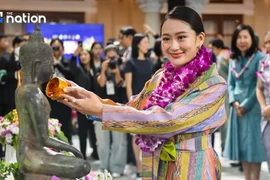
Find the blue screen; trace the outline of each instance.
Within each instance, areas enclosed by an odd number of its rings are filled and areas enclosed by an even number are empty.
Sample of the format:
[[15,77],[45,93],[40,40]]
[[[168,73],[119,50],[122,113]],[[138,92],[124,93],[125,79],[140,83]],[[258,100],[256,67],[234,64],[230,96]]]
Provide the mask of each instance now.
[[[78,41],[83,41],[83,45],[84,49],[90,50],[91,47],[93,43],[97,41],[102,43],[104,46],[104,25],[102,24],[40,24],[40,29],[45,41],[45,42],[49,44],[53,38],[58,38],[62,40],[63,40],[65,50],[64,55],[66,58],[70,58],[78,46]],[[26,24],[26,32],[31,34],[34,30],[34,24]]]

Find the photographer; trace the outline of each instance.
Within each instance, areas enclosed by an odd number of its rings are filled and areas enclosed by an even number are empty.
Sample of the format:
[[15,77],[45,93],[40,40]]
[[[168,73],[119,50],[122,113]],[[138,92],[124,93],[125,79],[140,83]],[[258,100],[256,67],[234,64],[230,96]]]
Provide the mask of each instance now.
[[[123,173],[127,158],[127,143],[126,134],[113,131],[103,131],[101,122],[96,122],[95,126],[95,130],[97,139],[97,144],[98,152],[100,159],[100,169],[102,170],[106,169],[112,172],[112,176],[115,178],[120,177]],[[119,89],[122,85],[123,81],[120,71],[119,66],[121,63],[121,59],[119,58],[118,51],[117,47],[113,45],[110,45],[106,47],[104,52],[105,56],[105,61],[102,63],[101,68],[98,72],[99,72],[97,79],[99,86],[100,86],[99,95],[102,98],[108,98],[113,100],[116,102],[121,102],[121,98]]]
[[[70,80],[74,80],[74,78],[71,72],[70,71],[69,64],[69,60],[64,57],[64,46],[63,41],[58,38],[54,38],[50,43],[50,47],[51,46],[53,50],[54,62],[54,76],[67,79]],[[50,102],[51,108],[51,112],[50,117],[58,119],[59,121],[62,125],[62,130],[70,143],[72,144],[72,129],[71,114],[72,110],[69,108],[61,104],[56,101],[52,101],[49,97],[48,100]],[[45,91],[47,82],[43,86],[43,90]]]
[[113,45],[110,45],[106,47],[104,52],[105,56],[105,60],[102,64],[100,69],[98,71],[98,76],[97,80],[99,85],[101,88],[101,95],[99,95],[103,98],[111,98],[115,101],[117,102],[121,102],[120,93],[119,94],[119,89],[122,85],[123,81],[123,79],[121,76],[119,65],[122,63],[121,59],[119,58],[118,51],[117,47]]

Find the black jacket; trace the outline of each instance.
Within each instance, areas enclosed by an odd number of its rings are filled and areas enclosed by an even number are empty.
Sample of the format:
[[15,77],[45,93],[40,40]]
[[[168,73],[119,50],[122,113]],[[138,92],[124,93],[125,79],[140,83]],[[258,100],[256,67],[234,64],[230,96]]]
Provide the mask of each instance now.
[[[71,134],[68,134],[72,132],[71,131],[71,109],[67,106],[56,101],[52,101],[49,97],[48,100],[51,106],[51,112],[50,117],[58,119],[62,124],[63,125],[62,127],[65,131],[65,129],[69,129],[67,130],[71,132],[68,132],[64,132],[68,139],[70,139]],[[63,56],[60,62],[54,66],[54,69],[58,69],[64,76],[66,79],[70,80],[74,80],[74,78],[71,72],[70,73],[69,60],[64,57]],[[45,92],[47,83],[46,83],[42,85],[43,89],[44,94]]]
[[4,55],[0,55],[0,70],[6,70],[8,74],[2,76],[0,83],[0,105],[6,105],[6,104],[9,100],[8,94],[7,83],[8,79],[12,78],[13,75],[14,77],[15,80],[14,72],[13,74],[9,72],[8,71],[10,64],[9,66],[9,61],[10,55],[7,53],[2,54]]
[[8,62],[7,63],[7,74],[2,77],[2,81],[5,82],[4,88],[6,89],[7,93],[7,95],[8,99],[6,103],[8,112],[12,111],[11,110],[15,109],[15,92],[18,85],[18,81],[16,77],[15,79],[15,74],[21,69],[20,62],[15,60],[15,56],[14,53],[12,53]]
[[87,69],[86,70],[82,64],[77,65],[77,61],[76,56],[72,56],[69,66],[70,66],[70,70],[74,78],[75,83],[89,91],[91,91],[95,93],[97,92],[97,83],[96,72],[95,68],[91,70],[93,74],[91,74]]

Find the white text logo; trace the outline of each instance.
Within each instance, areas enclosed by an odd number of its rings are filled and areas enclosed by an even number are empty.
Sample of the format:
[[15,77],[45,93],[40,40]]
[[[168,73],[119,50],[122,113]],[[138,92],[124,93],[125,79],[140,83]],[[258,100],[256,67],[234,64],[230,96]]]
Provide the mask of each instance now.
[[[42,15],[32,15],[29,13],[22,13],[22,15],[13,15],[13,12],[7,12],[5,18],[5,22],[8,23],[46,23],[46,17]],[[3,12],[0,12],[0,16],[1,14]]]

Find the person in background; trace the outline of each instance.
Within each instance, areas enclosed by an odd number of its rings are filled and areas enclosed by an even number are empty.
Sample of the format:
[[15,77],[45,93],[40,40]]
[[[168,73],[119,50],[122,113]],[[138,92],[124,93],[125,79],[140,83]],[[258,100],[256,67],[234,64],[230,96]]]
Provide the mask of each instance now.
[[[216,39],[212,41],[212,51],[216,57],[217,70],[218,70],[219,75],[225,79],[227,82],[228,77],[229,63],[229,56],[224,56],[224,54],[222,54],[222,51],[224,51],[224,45],[223,41],[219,39]],[[221,137],[221,145],[222,153],[223,153],[225,145],[227,129],[227,121],[220,127]],[[227,117],[229,117],[229,112],[230,106],[228,100],[228,95],[227,93],[225,100],[225,105]],[[213,133],[212,142],[214,146],[214,135]]]
[[153,50],[155,54],[157,57],[156,63],[155,61],[152,71],[152,74],[156,74],[154,73],[161,68],[163,68],[166,62],[165,63],[164,58],[165,58],[162,52],[161,45],[161,39],[157,39],[155,42]]
[[[120,45],[119,48],[119,54],[122,59],[123,62],[121,66],[120,66],[122,74],[121,73],[123,80],[124,78],[124,82],[121,88],[120,89],[121,94],[125,96],[122,96],[122,99],[125,99],[126,102],[122,102],[125,103],[128,101],[128,98],[126,94],[126,87],[124,71],[126,61],[130,59],[131,58],[132,48],[132,42],[133,38],[136,33],[136,31],[133,27],[129,26],[125,26],[127,27],[122,27],[120,30],[118,37]],[[130,174],[132,171],[130,164],[136,164],[135,156],[133,152],[132,137],[130,134],[127,134],[128,149],[127,152],[128,152],[127,159],[127,164],[124,171],[124,174]]]
[[270,62],[270,31],[268,31],[265,36],[264,41],[265,46],[267,54],[267,57],[261,62],[257,73],[258,77],[257,88],[256,90],[257,98],[259,102],[261,108],[262,120],[261,126],[263,143],[266,151],[268,166],[269,174],[270,172],[270,143],[269,139],[270,135],[270,89],[269,85],[270,79],[270,70],[269,66]]
[[[150,34],[155,39],[155,43],[160,37],[160,35],[155,31],[147,24],[145,24],[143,25],[144,33],[148,35]],[[157,63],[158,60],[160,60],[160,56],[159,58],[155,53],[154,48],[149,48],[149,50],[147,54],[145,55],[148,57],[155,63],[153,64]]]
[[[83,49],[82,45],[78,45],[78,47],[75,51],[71,59],[70,64],[70,70],[74,77],[74,81],[79,85],[84,88],[88,90],[88,91],[97,92],[96,70],[95,66],[94,65],[93,55],[88,51],[84,49]],[[78,112],[77,111],[78,123],[78,131],[80,143],[80,149],[84,157],[84,159],[87,159],[86,153],[87,145],[87,139],[89,136],[90,142],[90,144],[93,149],[93,151],[91,157],[96,160],[99,160],[97,151],[96,138],[94,126],[93,121],[89,121],[86,117],[86,116]],[[77,65],[77,56],[79,56],[79,65]]]
[[8,62],[10,58],[10,54],[7,51],[9,44],[7,37],[7,35],[1,33],[0,36],[0,95],[1,93],[0,100],[0,116],[4,116],[5,115],[9,112],[8,109],[7,104],[9,100],[7,87],[6,82],[8,76],[7,72],[8,70]]
[[[214,53],[213,52],[212,50],[211,52],[212,56],[211,57],[212,62],[216,63],[216,57]],[[207,46],[211,51],[213,47],[212,45],[212,42],[215,40],[211,40],[212,41],[209,41]]]
[[[127,161],[127,141],[126,134],[124,133],[110,131],[106,131],[102,130],[102,124],[99,122],[95,122],[95,129],[97,140],[97,145],[98,153],[100,161],[100,168],[102,172],[106,169],[112,172],[112,177],[117,178],[123,175],[125,166]],[[101,68],[97,70],[97,81],[99,86],[98,91],[101,98],[111,99],[117,102],[121,102],[120,88],[124,82],[119,68],[119,59],[118,50],[116,46],[112,45],[107,45],[104,50],[105,60],[102,64]]]
[[23,35],[23,39],[26,43],[28,41],[31,34],[32,33],[27,33]]
[[268,31],[265,36],[264,41],[264,45],[266,52],[266,54],[270,54],[270,31]]
[[259,180],[260,176],[261,162],[266,160],[265,151],[261,137],[261,129],[260,125],[261,117],[261,110],[256,97],[256,82],[257,84],[256,72],[260,62],[260,61],[266,57],[256,48],[258,47],[253,30],[249,25],[239,25],[233,33],[231,46],[232,48],[232,58],[230,61],[228,79],[228,84],[229,102],[231,106],[228,127],[227,136],[225,145],[224,156],[231,160],[240,161],[241,160],[246,180]]
[[[132,96],[140,93],[144,86],[144,84],[152,77],[153,62],[145,56],[149,49],[149,40],[147,35],[143,34],[135,34],[132,43],[132,50],[131,59],[130,59],[126,62],[125,71],[126,90],[127,96],[128,98],[133,97]],[[141,154],[140,148],[135,144],[136,136],[133,136],[133,148],[136,160],[137,170],[137,178],[141,178],[141,171],[142,173],[141,165],[140,152]]]
[[8,99],[6,106],[7,113],[15,109],[15,91],[18,85],[18,79],[20,79],[20,75],[19,72],[21,68],[19,61],[19,54],[20,48],[23,44],[24,42],[22,37],[21,36],[17,36],[13,39],[12,43],[12,47],[14,50],[10,56],[10,58],[7,64],[7,74],[2,76],[2,77],[1,81],[5,83],[5,87],[7,91],[7,95]]
[[100,68],[103,61],[104,61],[101,56],[103,52],[103,45],[99,42],[94,42],[91,47],[91,52],[93,55],[94,64],[96,69]]
[[[0,100],[0,116],[3,116],[7,114],[8,112],[7,106],[6,105],[8,101],[7,89],[5,85],[5,82],[3,82],[2,77],[7,74],[8,62],[10,55],[7,51],[9,44],[7,37],[8,36],[0,32],[0,95],[1,93]],[[0,143],[0,158],[4,156],[4,153],[2,145]]]
[[[54,38],[50,43],[50,47],[51,46],[53,50],[54,60],[54,76],[67,79],[70,80],[74,80],[74,78],[70,70],[69,64],[69,60],[64,57],[64,48],[63,41],[58,38]],[[71,143],[72,145],[72,129],[71,114],[72,110],[69,108],[64,106],[60,103],[56,101],[54,101],[49,98],[47,99],[49,100],[51,107],[51,112],[50,117],[58,119],[62,126],[61,128],[67,138],[70,144]],[[43,90],[45,91],[47,82],[43,86]]]
[[131,47],[133,38],[136,33],[135,29],[133,27],[129,26],[125,27],[124,27],[120,29],[119,39],[121,47],[123,47],[124,51],[122,57],[124,62],[129,59],[131,58],[132,49]]

